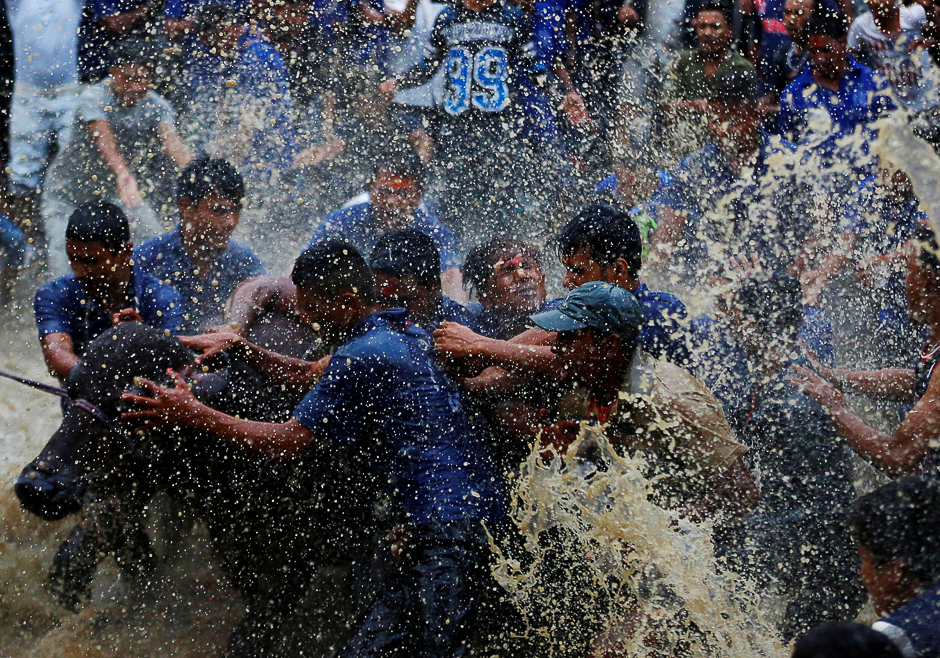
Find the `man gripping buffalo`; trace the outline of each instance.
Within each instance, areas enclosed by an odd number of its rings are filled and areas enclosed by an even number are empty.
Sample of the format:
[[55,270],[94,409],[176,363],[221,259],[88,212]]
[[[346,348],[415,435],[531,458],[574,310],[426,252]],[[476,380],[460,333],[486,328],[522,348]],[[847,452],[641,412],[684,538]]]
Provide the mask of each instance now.
[[174,424],[202,430],[236,446],[277,459],[288,459],[331,444],[351,446],[359,451],[397,507],[409,538],[404,546],[398,541],[378,559],[382,588],[369,614],[339,656],[383,655],[440,657],[461,655],[479,613],[488,547],[483,523],[492,528],[500,522],[502,497],[490,454],[472,434],[458,394],[432,360],[429,335],[408,320],[404,309],[385,309],[376,302],[372,273],[359,253],[345,242],[330,241],[309,247],[295,262],[291,279],[297,287],[300,316],[336,349],[321,377],[315,364],[282,356],[250,344],[238,335],[215,333],[184,340],[202,353],[197,364],[224,350],[282,384],[295,389],[311,389],[287,422],[276,424],[253,422],[233,417],[201,405],[175,372],[176,386],[168,389],[141,379],[150,396],[125,394],[124,398],[138,407],[122,417],[158,424]]

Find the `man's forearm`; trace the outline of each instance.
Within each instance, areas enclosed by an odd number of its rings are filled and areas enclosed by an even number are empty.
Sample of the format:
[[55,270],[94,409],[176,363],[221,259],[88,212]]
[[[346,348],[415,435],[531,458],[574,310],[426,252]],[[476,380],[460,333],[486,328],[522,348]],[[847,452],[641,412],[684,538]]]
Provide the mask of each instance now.
[[926,446],[914,441],[901,441],[896,437],[879,431],[869,426],[846,407],[840,407],[829,411],[838,432],[847,442],[852,450],[874,466],[893,476],[911,473],[926,454]]
[[549,375],[556,374],[557,368],[555,358],[550,346],[542,345],[528,345],[493,339],[486,338],[475,343],[473,347],[488,366],[495,366],[509,370],[520,371],[536,374]]
[[118,150],[116,142],[112,131],[107,121],[101,120],[96,120],[88,123],[86,127],[90,134],[95,145],[108,169],[116,176],[129,173],[125,163]]
[[317,439],[315,435],[304,428],[295,419],[281,424],[266,423],[241,419],[229,415],[201,404],[197,412],[186,418],[185,424],[194,429],[206,432],[240,448],[276,459],[289,459],[303,454]]
[[828,379],[839,388],[846,391],[850,391],[882,399],[903,402],[914,402],[915,372],[911,369],[887,369],[871,371],[853,371],[842,369],[830,370]]
[[317,363],[285,356],[244,341],[235,354],[252,367],[276,383],[292,390],[303,392],[309,391],[319,380],[321,374],[317,367]]

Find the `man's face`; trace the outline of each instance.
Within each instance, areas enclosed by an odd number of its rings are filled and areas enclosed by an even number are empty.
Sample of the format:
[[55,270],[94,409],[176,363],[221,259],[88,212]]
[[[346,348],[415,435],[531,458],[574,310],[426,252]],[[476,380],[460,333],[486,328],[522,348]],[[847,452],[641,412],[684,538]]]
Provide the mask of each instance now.
[[732,33],[727,21],[722,13],[718,11],[701,11],[695,21],[694,25],[701,53],[706,56],[722,55],[729,49],[732,38]]
[[905,602],[903,596],[899,596],[903,577],[903,570],[898,559],[884,564],[879,564],[870,550],[862,546],[858,546],[858,551],[861,561],[861,569],[860,573],[862,581],[871,598],[876,614],[881,615],[889,614]]
[[709,105],[708,122],[709,131],[717,144],[726,153],[732,153],[738,155],[748,155],[753,151],[759,134],[760,126],[760,119],[755,109],[746,103],[728,104],[711,102]]
[[421,192],[415,180],[411,177],[398,175],[388,171],[380,170],[376,176],[370,187],[370,202],[376,217],[381,220],[386,230],[394,230],[408,226],[412,221],[415,210],[421,202]]
[[602,268],[598,262],[593,259],[590,247],[583,247],[573,253],[562,256],[561,260],[566,270],[563,284],[565,288],[570,290],[587,283],[596,281],[609,282],[605,276],[609,268]]
[[824,79],[833,80],[841,79],[847,67],[847,46],[845,41],[819,35],[812,35],[807,40],[809,59],[814,72]]
[[536,312],[544,306],[546,294],[544,273],[534,258],[518,252],[510,258],[497,262],[493,267],[493,273],[488,280],[485,293],[480,296],[481,303],[488,308],[493,308],[500,312],[508,315],[525,314]]
[[896,0],[866,0],[866,4],[873,15],[877,16],[886,14],[892,10],[897,6]]
[[70,266],[75,276],[87,294],[99,297],[114,284],[122,283],[121,277],[126,276],[126,271],[123,266],[129,266],[131,255],[131,248],[129,244],[117,252],[110,252],[101,242],[95,241],[87,242],[71,240],[66,240],[66,251]]
[[783,14],[783,19],[789,38],[795,43],[805,48],[805,27],[812,12],[813,4],[813,0],[787,0]]
[[340,300],[329,298],[321,291],[314,288],[304,287],[298,287],[297,292],[298,308],[301,320],[317,332],[326,344],[335,345],[341,342],[346,331],[349,313]]
[[150,80],[150,71],[146,66],[138,64],[124,64],[110,67],[109,72],[112,81],[111,88],[115,96],[122,105],[130,107],[135,106],[148,92],[153,86]]
[[226,249],[232,234],[239,223],[241,205],[213,191],[196,205],[191,204],[188,199],[181,199],[179,204],[182,221],[181,225],[184,239],[202,252],[220,252]]
[[558,333],[551,349],[553,353],[564,368],[567,375],[587,385],[602,379],[608,372],[616,360],[609,342],[609,338],[595,340],[594,334],[590,328]]
[[434,314],[441,300],[442,293],[440,289],[434,290],[423,285],[416,283],[412,277],[397,277],[384,273],[375,271],[376,291],[387,305],[406,308],[413,317],[420,320],[430,320]]

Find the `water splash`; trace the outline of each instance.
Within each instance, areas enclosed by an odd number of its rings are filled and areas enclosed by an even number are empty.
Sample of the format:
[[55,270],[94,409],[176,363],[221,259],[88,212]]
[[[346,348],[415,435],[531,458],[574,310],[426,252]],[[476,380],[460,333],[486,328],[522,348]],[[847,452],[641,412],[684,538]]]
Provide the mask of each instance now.
[[[772,657],[788,655],[759,605],[759,594],[744,579],[722,568],[714,556],[711,524],[695,524],[648,501],[652,482],[642,475],[646,465],[642,458],[618,456],[599,429],[583,426],[581,435],[563,457],[556,455],[547,464],[534,449],[523,465],[513,491],[512,520],[524,538],[524,548],[518,554],[497,548],[496,578],[524,617],[528,639],[540,645],[540,655],[647,656],[671,655]],[[578,459],[579,451],[591,444],[592,460]]]

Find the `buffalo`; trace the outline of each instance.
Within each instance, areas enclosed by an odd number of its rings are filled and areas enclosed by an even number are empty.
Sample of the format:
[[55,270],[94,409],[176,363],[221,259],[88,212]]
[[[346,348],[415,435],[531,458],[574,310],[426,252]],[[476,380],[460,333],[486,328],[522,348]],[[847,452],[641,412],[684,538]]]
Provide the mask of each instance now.
[[102,544],[112,549],[121,567],[130,573],[146,572],[152,560],[149,539],[137,519],[146,503],[159,489],[206,524],[217,558],[247,602],[248,613],[229,640],[229,656],[268,655],[316,571],[323,566],[370,562],[359,559],[369,550],[376,503],[355,455],[329,449],[285,462],[263,458],[184,428],[143,429],[121,420],[121,393],[135,389],[136,376],[167,384],[169,367],[188,376],[199,399],[228,413],[255,410],[255,419],[282,420],[299,400],[271,387],[261,386],[234,363],[215,373],[199,373],[193,366],[194,354],[178,340],[139,323],[124,323],[109,330],[90,343],[81,362],[71,373],[67,388],[70,399],[61,424],[40,454],[22,472],[15,484],[15,491],[25,510],[50,520],[62,518],[93,502],[108,509],[106,530],[76,527],[57,555],[52,574],[89,583],[100,560]]

